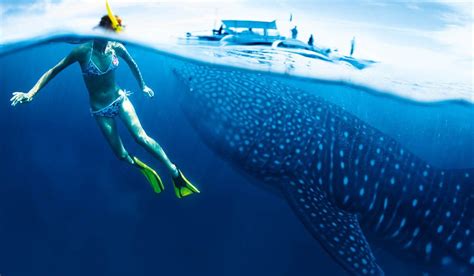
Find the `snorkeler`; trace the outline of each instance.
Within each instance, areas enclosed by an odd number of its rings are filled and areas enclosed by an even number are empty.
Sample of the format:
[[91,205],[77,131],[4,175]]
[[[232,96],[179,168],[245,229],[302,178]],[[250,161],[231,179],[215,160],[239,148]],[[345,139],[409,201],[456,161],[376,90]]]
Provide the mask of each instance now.
[[[140,169],[156,193],[163,191],[164,186],[159,176],[154,170],[134,156],[130,155],[124,146],[118,132],[115,118],[120,118],[135,140],[139,144],[164,164],[172,176],[176,196],[180,198],[199,192],[184,176],[182,172],[171,162],[160,145],[152,138],[148,136],[142,127],[133,105],[128,97],[129,93],[118,86],[115,81],[115,70],[119,64],[118,57],[122,58],[128,65],[137,80],[142,91],[150,97],[154,96],[153,90],[146,85],[137,65],[123,44],[102,39],[95,39],[77,47],[56,65],[45,73],[28,93],[14,92],[10,105],[15,106],[19,103],[26,103],[31,102],[36,94],[51,80],[60,72],[73,63],[78,62],[81,68],[84,81],[89,94],[91,113],[115,154],[120,159]],[[108,15],[102,17],[97,27],[107,31],[120,32],[123,28],[121,19],[113,14],[107,2],[106,3]]]

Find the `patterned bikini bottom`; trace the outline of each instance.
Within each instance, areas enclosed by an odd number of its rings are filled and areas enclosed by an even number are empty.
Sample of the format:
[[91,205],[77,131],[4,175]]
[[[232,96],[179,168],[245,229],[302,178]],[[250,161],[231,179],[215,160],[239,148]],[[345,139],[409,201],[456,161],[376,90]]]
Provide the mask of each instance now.
[[131,95],[131,92],[122,90],[119,91],[119,96],[112,102],[108,105],[98,110],[94,111],[91,109],[90,111],[92,116],[96,116],[107,117],[112,118],[118,115],[120,110],[120,107],[123,101],[130,95]]

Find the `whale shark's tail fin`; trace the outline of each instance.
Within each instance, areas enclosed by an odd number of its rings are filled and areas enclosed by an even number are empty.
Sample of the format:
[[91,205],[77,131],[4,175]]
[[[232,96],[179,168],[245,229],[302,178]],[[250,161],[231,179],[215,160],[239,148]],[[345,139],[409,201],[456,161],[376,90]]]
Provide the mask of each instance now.
[[356,215],[342,210],[329,201],[324,194],[316,184],[310,185],[312,181],[296,180],[295,179],[288,179],[289,185],[282,185],[285,190],[284,192],[292,208],[300,219],[305,225],[306,229],[316,238],[327,252],[342,266],[350,273],[356,275],[383,275],[383,272],[376,262],[369,245],[361,229]]

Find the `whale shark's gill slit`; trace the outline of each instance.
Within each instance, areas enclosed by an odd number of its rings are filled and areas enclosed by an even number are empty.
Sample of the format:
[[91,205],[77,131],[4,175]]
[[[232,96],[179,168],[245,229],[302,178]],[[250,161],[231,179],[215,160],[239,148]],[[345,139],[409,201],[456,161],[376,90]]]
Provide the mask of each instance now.
[[293,183],[293,185],[281,185],[285,188],[284,193],[293,210],[305,225],[307,230],[316,238],[327,252],[341,265],[350,273],[358,275],[383,275],[383,272],[377,264],[375,258],[365,237],[361,229],[356,215],[339,209],[335,204],[328,200],[317,184],[311,185],[309,180],[304,180],[304,183],[296,183],[289,178],[288,181]]

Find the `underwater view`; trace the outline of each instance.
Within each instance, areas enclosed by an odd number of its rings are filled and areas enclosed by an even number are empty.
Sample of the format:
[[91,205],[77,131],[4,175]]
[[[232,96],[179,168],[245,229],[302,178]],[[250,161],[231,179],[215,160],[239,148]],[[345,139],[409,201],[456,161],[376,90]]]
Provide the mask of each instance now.
[[474,107],[472,33],[472,2],[302,1],[134,1],[8,0],[0,4],[0,142],[0,276],[21,275],[435,275],[474,275]]

